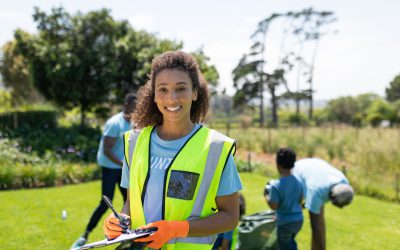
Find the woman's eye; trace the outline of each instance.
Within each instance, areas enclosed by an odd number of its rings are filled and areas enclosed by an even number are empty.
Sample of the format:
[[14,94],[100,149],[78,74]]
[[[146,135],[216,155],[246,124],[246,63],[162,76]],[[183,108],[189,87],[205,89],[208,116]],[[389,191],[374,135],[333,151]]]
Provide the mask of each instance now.
[[159,91],[160,92],[162,93],[167,92],[167,89],[165,88],[160,88]]
[[185,88],[183,87],[181,87],[176,90],[179,92],[185,91]]

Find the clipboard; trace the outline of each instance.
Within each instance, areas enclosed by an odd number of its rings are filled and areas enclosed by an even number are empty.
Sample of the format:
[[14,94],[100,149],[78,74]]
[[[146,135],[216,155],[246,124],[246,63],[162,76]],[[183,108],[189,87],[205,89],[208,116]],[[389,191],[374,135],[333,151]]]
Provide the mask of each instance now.
[[122,243],[128,241],[132,241],[132,240],[146,237],[154,233],[158,229],[155,227],[150,227],[152,228],[142,229],[137,229],[131,232],[132,233],[122,234],[116,238],[111,240],[104,239],[104,240],[91,243],[82,246],[78,248],[75,248],[75,250],[81,250],[102,247],[118,243]]

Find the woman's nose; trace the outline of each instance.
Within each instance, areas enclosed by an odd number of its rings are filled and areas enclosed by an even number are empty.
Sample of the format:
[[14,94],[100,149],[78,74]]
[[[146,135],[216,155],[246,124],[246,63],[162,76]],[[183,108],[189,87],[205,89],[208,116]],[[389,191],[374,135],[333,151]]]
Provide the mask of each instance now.
[[170,91],[169,93],[169,97],[168,95],[169,99],[173,100],[177,99],[177,95],[176,91]]

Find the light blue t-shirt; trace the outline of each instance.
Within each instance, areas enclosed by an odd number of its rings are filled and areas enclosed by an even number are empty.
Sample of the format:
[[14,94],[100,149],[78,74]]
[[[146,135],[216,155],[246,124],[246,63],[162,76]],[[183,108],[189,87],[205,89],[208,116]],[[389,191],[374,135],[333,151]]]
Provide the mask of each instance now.
[[335,168],[325,161],[317,158],[307,158],[295,162],[295,166],[292,170],[292,174],[296,176],[302,183],[304,192],[305,202],[305,207],[310,211],[315,214],[320,214],[321,208],[329,199],[330,188],[334,185],[341,183],[348,184],[348,180],[347,179],[342,172]]
[[121,169],[121,166],[111,161],[104,153],[104,137],[106,136],[116,138],[116,142],[112,149],[112,151],[119,159],[123,160],[124,156],[123,134],[127,131],[131,129],[131,125],[124,117],[122,111],[107,120],[104,126],[104,130],[100,141],[99,148],[97,154],[97,161],[100,166],[112,169]]
[[277,225],[279,226],[290,222],[303,221],[303,216],[300,201],[302,197],[303,189],[302,184],[293,174],[288,176],[282,177],[277,181],[272,183],[270,192],[269,201],[273,203],[278,204],[277,215]]
[[[196,124],[193,130],[187,135],[176,140],[166,141],[161,139],[154,128],[151,138],[151,144],[150,148],[151,152],[150,177],[148,181],[148,187],[154,187],[158,186],[161,187],[164,182],[165,169],[167,168],[178,151],[191,136],[200,128],[200,124]],[[221,176],[217,196],[222,196],[229,195],[242,189],[241,181],[234,161],[232,155],[228,159],[227,164]],[[162,219],[162,198],[163,200],[162,188],[147,188],[144,203],[144,212],[147,223],[158,221]],[[121,186],[128,189],[129,187],[129,170],[124,160],[122,175]]]

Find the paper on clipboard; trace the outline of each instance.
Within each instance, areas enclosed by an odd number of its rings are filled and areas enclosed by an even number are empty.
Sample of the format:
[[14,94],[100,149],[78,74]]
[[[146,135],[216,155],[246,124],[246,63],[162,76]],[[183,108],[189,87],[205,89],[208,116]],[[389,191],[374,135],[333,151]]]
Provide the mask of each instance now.
[[149,231],[144,231],[139,233],[133,232],[129,234],[122,234],[118,237],[112,240],[107,240],[107,239],[100,241],[95,242],[84,245],[78,248],[75,249],[78,250],[89,249],[93,248],[102,247],[118,243],[121,243],[130,240],[146,237],[154,232],[156,230],[147,230]]

